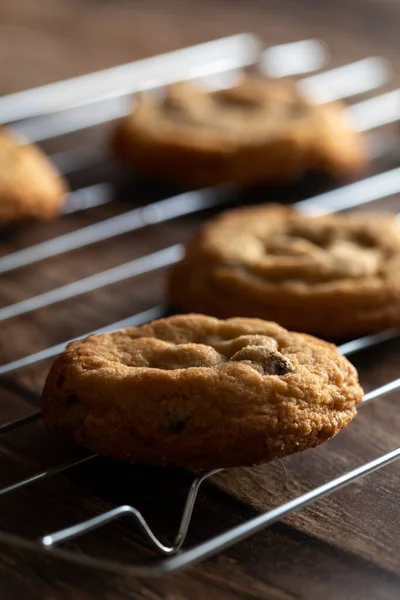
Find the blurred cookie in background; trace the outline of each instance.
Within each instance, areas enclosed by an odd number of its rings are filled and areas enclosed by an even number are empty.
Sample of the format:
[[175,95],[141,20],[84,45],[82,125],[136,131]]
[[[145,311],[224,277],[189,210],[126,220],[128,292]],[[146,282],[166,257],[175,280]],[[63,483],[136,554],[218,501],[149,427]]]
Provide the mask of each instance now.
[[42,220],[48,220],[54,218],[62,211],[67,191],[67,185],[63,178],[42,151],[34,144],[26,143],[8,129],[1,127],[0,132],[0,225],[27,219]]
[[354,128],[345,105],[338,103],[314,105],[302,96],[294,82],[287,80],[277,81],[249,75],[243,77],[240,83],[232,88],[209,92],[201,88],[199,84],[186,82],[169,86],[160,94],[146,93],[135,96],[133,112],[119,121],[112,142],[115,153],[122,160],[145,174],[195,186],[215,185],[227,182],[246,184],[266,182],[280,183],[295,180],[308,171],[319,171],[334,177],[350,176],[363,168],[367,162],[367,152],[364,137]]
[[169,284],[169,296],[172,304],[186,311],[202,312],[221,318],[239,315],[272,320],[289,329],[332,338],[366,334],[400,325],[400,228],[395,215],[384,213],[351,213],[322,216],[307,216],[292,208],[269,204],[256,207],[231,210],[220,215],[204,225],[187,246],[185,258],[172,269]]

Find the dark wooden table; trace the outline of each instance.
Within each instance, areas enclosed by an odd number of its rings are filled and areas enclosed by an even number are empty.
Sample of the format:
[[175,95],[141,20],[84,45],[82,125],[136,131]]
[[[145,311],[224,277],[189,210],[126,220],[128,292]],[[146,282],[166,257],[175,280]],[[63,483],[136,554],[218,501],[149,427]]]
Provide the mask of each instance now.
[[[0,598],[6,600],[92,598],[119,600],[130,598],[183,600],[187,599],[362,600],[394,600],[400,597],[400,464],[395,463],[216,556],[176,575],[155,580],[119,576],[72,565],[1,540],[0,545]],[[400,83],[400,4],[389,0],[342,0],[332,3],[309,0],[206,0],[111,2],[36,0],[2,1],[0,8],[0,93],[7,93],[238,32],[251,31],[261,36],[266,45],[313,37],[323,38],[332,50],[332,66],[374,54],[386,55],[394,65],[394,85]],[[256,469],[239,469],[225,472],[202,489],[187,544],[191,545],[248,519],[259,510],[269,508],[398,446],[400,439],[399,393],[364,407],[355,421],[342,434],[319,449]],[[155,529],[173,535],[189,476],[176,472],[138,468],[99,460],[74,471],[0,499],[0,529],[33,540],[46,533],[89,517],[121,503],[131,503],[141,509]],[[163,271],[156,272],[0,323],[0,365],[145,309],[163,301]],[[121,237],[1,276],[0,307],[132,259],[136,256],[186,239],[203,217],[187,217]],[[37,423],[2,436],[0,448],[0,482],[3,487],[81,452],[53,438]],[[119,199],[112,204],[67,216],[52,225],[35,225],[1,232],[0,255],[125,210],[127,201],[140,203],[168,192],[125,181]],[[35,412],[48,363],[12,373],[0,381],[0,423]],[[147,554],[139,534],[129,521],[124,520],[87,537],[69,547],[101,557],[113,557],[127,563],[139,561]],[[400,343],[396,340],[365,352],[355,362],[366,390],[399,376]],[[298,189],[263,191],[267,199],[304,198],[327,184],[314,182]],[[87,172],[85,182],[99,175]]]

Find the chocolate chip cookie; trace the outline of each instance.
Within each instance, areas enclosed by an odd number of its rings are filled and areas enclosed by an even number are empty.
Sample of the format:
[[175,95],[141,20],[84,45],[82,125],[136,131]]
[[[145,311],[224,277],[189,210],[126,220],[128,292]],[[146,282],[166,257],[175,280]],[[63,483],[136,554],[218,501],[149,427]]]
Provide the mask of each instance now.
[[366,163],[366,150],[363,138],[353,127],[345,107],[338,103],[314,106],[301,95],[292,81],[269,81],[265,79],[247,76],[235,87],[209,93],[194,83],[181,83],[167,87],[163,96],[148,93],[135,97],[134,111],[119,122],[113,140],[115,151],[121,159],[145,173],[194,185],[214,185],[230,181],[242,184],[264,181],[281,182],[297,178],[307,170],[319,170],[334,176],[346,176],[361,168]]
[[19,220],[28,219],[46,220],[55,217],[62,209],[67,189],[65,182],[55,168],[40,149],[34,145],[27,143],[23,143],[13,134],[4,128],[0,128],[0,223],[6,223]]
[[277,205],[265,205],[251,208],[238,209],[226,212],[206,224],[188,245],[184,259],[172,270],[169,285],[171,303],[187,311],[201,312],[224,318],[239,315],[273,320],[290,329],[333,338],[370,333],[400,324],[400,230],[396,217],[390,214],[370,213],[352,213],[324,216],[305,216],[294,209]]
[[48,428],[69,435],[78,443],[108,457],[159,465],[174,465],[195,468],[214,468],[257,464],[316,446],[338,433],[356,414],[355,404],[363,397],[355,368],[330,344],[307,335],[289,332],[275,323],[255,319],[237,318],[225,320],[194,314],[162,319],[143,326],[90,337],[69,344],[52,366],[43,391],[43,419]]

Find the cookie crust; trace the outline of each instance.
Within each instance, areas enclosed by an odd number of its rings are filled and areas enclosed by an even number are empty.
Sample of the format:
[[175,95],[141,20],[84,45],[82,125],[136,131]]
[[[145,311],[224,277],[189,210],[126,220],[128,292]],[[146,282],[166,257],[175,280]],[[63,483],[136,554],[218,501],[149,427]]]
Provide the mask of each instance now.
[[172,304],[188,311],[202,312],[222,318],[240,315],[273,320],[290,329],[332,338],[367,334],[400,324],[400,231],[395,215],[376,213],[352,213],[314,217],[302,215],[294,209],[277,205],[264,205],[256,207],[227,211],[205,225],[188,245],[184,259],[172,269],[169,284],[169,294]]
[[162,319],[143,326],[90,337],[70,344],[52,366],[43,391],[43,416],[46,427],[70,436],[77,442],[103,455],[118,459],[161,465],[174,465],[195,468],[214,468],[257,464],[316,446],[338,433],[356,414],[355,404],[362,399],[362,391],[355,368],[330,344],[307,335],[289,332],[276,324],[255,319],[236,318],[223,321],[210,317],[192,314]]
[[28,143],[24,144],[11,132],[5,128],[0,128],[0,223],[7,223],[26,219],[45,220],[51,219],[61,212],[67,190],[66,184],[64,180],[42,151],[37,146]]
[[363,137],[355,131],[345,107],[339,103],[313,105],[303,98],[291,81],[273,81],[247,76],[236,87],[209,93],[192,83],[175,84],[167,88],[163,97],[147,94],[136,96],[133,112],[118,123],[112,142],[115,152],[124,162],[137,168],[144,173],[197,186],[214,185],[231,181],[240,184],[266,181],[279,182],[296,179],[307,170],[318,170],[337,177],[350,175],[366,164],[366,149]]

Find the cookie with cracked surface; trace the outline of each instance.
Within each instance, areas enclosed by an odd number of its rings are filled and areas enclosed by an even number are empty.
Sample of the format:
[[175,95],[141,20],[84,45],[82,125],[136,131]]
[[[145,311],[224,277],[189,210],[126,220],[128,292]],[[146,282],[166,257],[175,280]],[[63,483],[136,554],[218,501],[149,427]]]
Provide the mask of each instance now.
[[67,190],[66,184],[56,169],[38,147],[32,144],[25,143],[17,136],[5,128],[0,128],[0,223],[7,223],[24,219],[47,220],[53,218],[61,212]]
[[400,325],[400,231],[397,219],[392,214],[370,213],[353,213],[323,216],[306,216],[292,208],[275,205],[265,205],[256,207],[227,211],[206,224],[187,246],[185,257],[172,270],[169,282],[169,293],[172,303],[187,311],[201,312],[223,318],[239,315],[273,320],[290,329],[333,338],[372,333],[386,328]]
[[316,446],[338,433],[356,414],[355,404],[363,397],[355,368],[330,344],[307,335],[289,332],[275,323],[243,318],[221,320],[201,315],[182,315],[159,320],[139,327],[89,337],[70,344],[52,366],[42,394],[43,416],[46,427],[70,435],[76,442],[108,457],[143,463],[201,468],[213,468],[257,464]]
[[346,176],[362,168],[366,162],[366,150],[363,137],[355,130],[345,107],[338,103],[314,105],[301,96],[293,82],[274,81],[248,76],[233,88],[208,92],[193,83],[181,83],[167,87],[162,97],[149,93],[137,96],[133,111],[119,122],[112,141],[116,154],[124,161],[145,173],[194,185],[214,185],[230,181],[242,184],[266,181],[280,182],[296,179],[307,170],[319,170],[333,176]]

